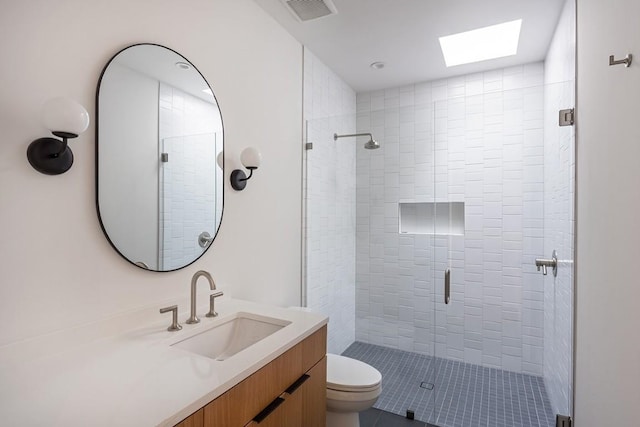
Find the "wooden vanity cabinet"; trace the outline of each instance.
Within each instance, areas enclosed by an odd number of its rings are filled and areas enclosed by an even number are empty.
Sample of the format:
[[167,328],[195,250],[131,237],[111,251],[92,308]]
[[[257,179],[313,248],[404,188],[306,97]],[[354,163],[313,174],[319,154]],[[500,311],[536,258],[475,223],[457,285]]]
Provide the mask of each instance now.
[[178,424],[177,427],[242,427],[246,426],[257,427],[324,427],[326,422],[326,325],[316,332]]

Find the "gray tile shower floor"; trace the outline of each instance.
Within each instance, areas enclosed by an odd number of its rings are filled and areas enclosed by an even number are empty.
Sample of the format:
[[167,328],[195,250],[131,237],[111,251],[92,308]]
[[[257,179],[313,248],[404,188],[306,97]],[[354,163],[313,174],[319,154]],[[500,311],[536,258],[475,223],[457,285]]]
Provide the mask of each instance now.
[[[415,419],[442,427],[516,427],[555,427],[555,419],[541,377],[511,372],[374,345],[355,342],[342,354],[369,363],[382,373],[382,394],[373,408],[405,416],[407,409],[415,411]],[[426,389],[432,384],[433,390]]]
[[360,413],[359,417],[360,423],[360,427],[437,427],[427,423],[414,420],[410,420],[404,417],[377,409],[371,408]]

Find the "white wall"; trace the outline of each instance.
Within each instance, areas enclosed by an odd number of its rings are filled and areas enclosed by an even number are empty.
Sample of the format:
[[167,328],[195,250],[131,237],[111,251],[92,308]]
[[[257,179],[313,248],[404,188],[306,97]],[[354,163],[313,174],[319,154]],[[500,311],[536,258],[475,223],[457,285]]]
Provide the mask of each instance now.
[[[0,49],[12,65],[3,67],[0,76],[0,127],[3,131],[3,154],[0,158],[0,325],[0,345],[115,315],[145,305],[188,296],[190,276],[198,269],[210,269],[220,288],[237,297],[283,305],[299,304],[300,284],[301,198],[301,147],[302,75],[301,46],[251,0],[193,0],[188,5],[170,0],[114,1],[36,0],[25,2],[4,2],[0,16]],[[220,232],[211,249],[192,267],[172,273],[151,273],[130,265],[111,248],[99,227],[95,207],[94,127],[70,143],[76,159],[73,168],[64,175],[52,177],[37,173],[27,162],[25,152],[30,141],[48,134],[39,121],[41,103],[57,94],[72,97],[86,106],[95,124],[94,99],[98,76],[110,57],[124,47],[137,42],[154,42],[176,49],[198,67],[212,87],[220,104],[225,128],[226,175],[239,164],[239,153],[250,144],[262,150],[263,163],[243,192],[235,192],[225,182],[225,209]],[[181,318],[186,316],[186,307],[181,307]]]
[[[101,132],[102,136],[100,152],[100,209],[101,219],[112,241],[127,258],[135,262],[142,261],[155,270],[158,266],[158,81],[118,63],[111,63],[109,70],[101,82]],[[119,122],[122,126],[112,126]]]
[[[638,335],[640,290],[640,229],[638,223],[640,176],[640,128],[637,121],[640,108],[640,67],[636,61],[640,56],[640,29],[637,18],[640,14],[640,2],[628,0],[579,0],[577,4],[578,17],[577,178],[576,326],[577,330],[575,424],[579,427],[602,426],[638,426],[638,406],[640,398],[640,339]],[[614,54],[617,60],[628,53],[634,54],[634,62],[629,69],[622,66],[608,67],[608,56]]]
[[[358,95],[358,132],[371,131],[381,144],[379,151],[358,151],[357,204],[357,298],[356,336],[358,340],[481,365],[537,375],[542,375],[543,295],[540,275],[535,272],[534,259],[542,251],[543,64],[535,63]],[[398,201],[465,202],[465,235],[451,237],[398,234]],[[447,266],[451,266],[452,288],[450,305],[443,304],[443,275]]]
[[544,251],[537,257],[550,258],[553,250],[557,251],[560,262],[557,278],[550,274],[543,277],[544,301],[544,382],[554,414],[571,415],[572,388],[573,314],[574,205],[575,197],[575,128],[571,126],[558,127],[558,110],[575,107],[575,0],[567,0],[560,19],[545,61],[545,89],[544,111],[545,117],[544,136]]
[[356,150],[363,148],[353,139],[333,140],[333,133],[350,134],[355,132],[356,122],[356,93],[310,51],[305,48],[304,63],[304,118],[307,123],[307,140],[313,143],[313,150],[306,151],[306,268],[307,306],[329,316],[328,335],[328,352],[340,354],[355,340],[355,214],[356,207],[355,186],[356,170],[355,166]]

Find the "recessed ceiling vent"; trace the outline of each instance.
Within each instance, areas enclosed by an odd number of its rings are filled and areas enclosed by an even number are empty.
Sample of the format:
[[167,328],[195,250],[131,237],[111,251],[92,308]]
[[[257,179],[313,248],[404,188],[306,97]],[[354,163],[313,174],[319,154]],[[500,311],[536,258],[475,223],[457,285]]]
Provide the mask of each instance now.
[[337,9],[331,0],[281,0],[293,14],[298,21],[303,22],[319,18],[337,13]]

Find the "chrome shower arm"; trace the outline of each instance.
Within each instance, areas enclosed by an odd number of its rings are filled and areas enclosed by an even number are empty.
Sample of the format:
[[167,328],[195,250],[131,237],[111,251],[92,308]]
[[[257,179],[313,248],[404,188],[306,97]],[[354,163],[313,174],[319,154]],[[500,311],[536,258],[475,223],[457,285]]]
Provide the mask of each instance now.
[[373,137],[371,133],[365,133],[349,134],[339,135],[336,133],[334,133],[334,141],[337,141],[338,138],[353,137],[363,136],[367,136],[371,139],[373,139]]

